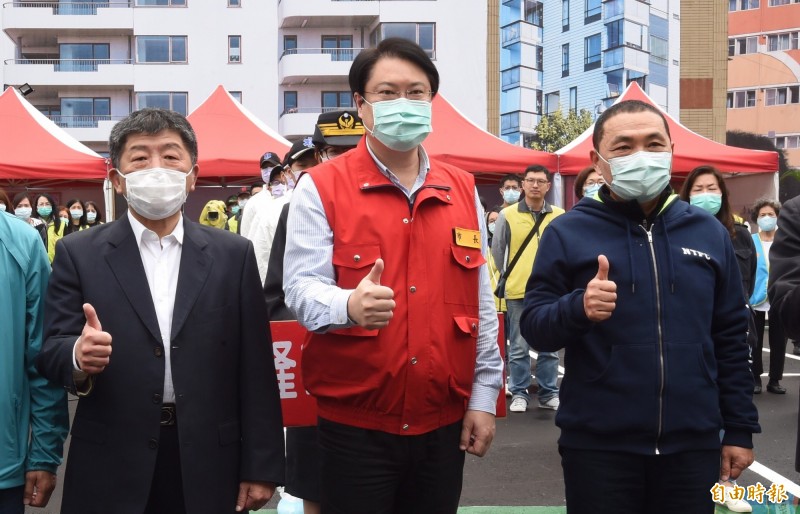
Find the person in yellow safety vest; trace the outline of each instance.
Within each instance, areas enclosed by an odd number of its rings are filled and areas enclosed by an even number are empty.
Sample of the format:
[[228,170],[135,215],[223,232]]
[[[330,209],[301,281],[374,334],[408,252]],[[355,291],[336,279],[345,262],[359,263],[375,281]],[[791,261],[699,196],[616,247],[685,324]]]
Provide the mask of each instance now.
[[219,200],[210,200],[204,207],[198,220],[200,224],[225,230],[228,219],[226,212],[225,203]]
[[239,221],[236,215],[239,213],[241,208],[238,203],[238,197],[235,195],[231,195],[226,199],[227,209],[226,213],[228,217],[228,221],[226,225],[226,229],[234,233],[238,233],[238,225]]

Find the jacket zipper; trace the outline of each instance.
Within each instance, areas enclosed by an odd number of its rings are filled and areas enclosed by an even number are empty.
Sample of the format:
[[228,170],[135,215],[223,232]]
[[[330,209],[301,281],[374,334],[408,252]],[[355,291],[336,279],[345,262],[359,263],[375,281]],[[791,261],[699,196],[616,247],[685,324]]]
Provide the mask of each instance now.
[[663,338],[661,317],[660,284],[656,257],[652,234],[652,226],[648,229],[640,225],[647,234],[651,256],[655,279],[655,287],[657,314],[658,340],[659,352],[659,377],[660,381],[659,394],[659,404],[658,427],[655,448],[655,454],[659,455],[660,451],[658,446],[662,432],[663,418],[663,399],[665,376],[664,361]]

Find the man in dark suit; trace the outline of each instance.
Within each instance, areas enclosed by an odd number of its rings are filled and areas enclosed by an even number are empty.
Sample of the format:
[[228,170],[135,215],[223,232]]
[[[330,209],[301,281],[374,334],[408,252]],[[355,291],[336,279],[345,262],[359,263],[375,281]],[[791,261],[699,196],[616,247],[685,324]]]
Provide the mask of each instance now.
[[281,412],[266,312],[252,246],[246,239],[183,219],[181,208],[188,193],[194,190],[198,170],[196,137],[185,117],[170,111],[144,108],[115,125],[110,138],[112,169],[109,176],[117,193],[126,196],[130,210],[117,221],[60,240],[48,292],[44,347],[37,361],[41,373],[80,396],[73,425],[61,513],[216,513],[260,509],[270,498],[284,474],[284,449]]

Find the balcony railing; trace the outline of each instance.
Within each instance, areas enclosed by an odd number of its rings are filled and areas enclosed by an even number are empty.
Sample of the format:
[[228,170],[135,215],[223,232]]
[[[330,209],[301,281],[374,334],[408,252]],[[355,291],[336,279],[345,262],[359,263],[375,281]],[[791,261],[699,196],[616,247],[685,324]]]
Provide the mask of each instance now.
[[52,120],[57,126],[64,128],[97,128],[100,121],[118,121],[124,119],[126,116],[96,115],[49,115],[48,118]]
[[132,59],[24,59],[8,59],[3,62],[7,65],[11,64],[30,65],[53,65],[54,71],[61,72],[77,72],[98,71],[98,66],[109,64],[117,65],[122,64],[132,64]]
[[51,8],[54,15],[96,15],[98,8],[128,8],[133,7],[133,0],[110,0],[92,2],[88,1],[80,2],[37,1],[21,1],[7,2],[3,4],[4,8],[14,7],[29,8]]
[[287,114],[317,114],[335,111],[348,110],[355,109],[351,106],[344,106],[342,107],[297,107],[285,108],[281,113],[281,117]]
[[[330,55],[331,61],[351,61],[364,49],[360,48],[296,48],[292,49],[287,49],[283,51],[281,58],[287,55],[310,54],[321,54]],[[358,0],[361,1],[369,1],[367,0]]]

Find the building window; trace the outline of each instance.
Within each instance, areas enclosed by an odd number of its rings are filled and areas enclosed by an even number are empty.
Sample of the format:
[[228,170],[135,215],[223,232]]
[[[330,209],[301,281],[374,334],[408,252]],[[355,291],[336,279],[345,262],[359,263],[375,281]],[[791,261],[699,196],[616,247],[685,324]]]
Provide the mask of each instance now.
[[136,0],[136,6],[150,6],[173,7],[182,7],[186,6],[186,0]]
[[242,102],[242,91],[228,91],[228,92],[237,102],[241,104]]
[[789,33],[767,35],[767,51],[798,50],[798,36],[800,33],[796,32],[791,32]]
[[285,35],[283,39],[283,55],[296,54],[297,52],[297,35]]
[[554,92],[545,95],[545,114],[549,115],[554,113],[560,109],[560,92]]
[[730,38],[728,41],[728,55],[730,56],[757,53],[758,49],[758,39],[755,35],[751,37],[737,38]]
[[239,0],[228,0],[228,7],[241,7],[241,1]]
[[82,128],[97,127],[100,120],[110,120],[110,98],[93,98],[60,98],[60,107],[61,115],[58,121],[59,126],[73,128]]
[[800,86],[788,86],[790,87],[770,88],[765,90],[765,105],[768,106],[792,104],[796,104],[800,103]]
[[241,63],[241,36],[236,35],[234,36],[228,36],[228,63]]
[[800,148],[800,135],[794,134],[796,135],[790,135],[780,136],[773,138],[773,142],[778,149],[795,149]]
[[298,112],[298,96],[297,91],[284,91],[283,100],[284,98],[284,108],[283,113],[285,114]]
[[400,37],[417,43],[427,54],[431,59],[435,59],[435,24],[431,23],[383,23],[376,28],[370,35],[370,42],[373,47],[383,40],[392,37]]
[[562,32],[569,30],[569,18],[570,0],[562,0]]
[[[729,0],[729,11],[733,12],[734,11],[757,9],[759,8],[760,0]],[[770,0],[770,5],[771,5],[774,0]]]
[[769,5],[770,7],[775,6],[788,5],[792,3],[800,3],[800,0],[769,0]]
[[601,65],[601,34],[596,34],[585,38],[585,48],[584,71],[599,68]]
[[565,77],[569,75],[569,44],[562,44],[562,77]]
[[332,61],[353,61],[353,38],[349,35],[323,35],[321,41],[322,53],[325,54],[330,55]]
[[623,20],[617,20],[610,23],[606,24],[607,40],[607,49],[612,49],[621,46],[623,41]]
[[59,61],[55,67],[55,71],[97,71],[99,64],[109,64],[110,48],[109,44],[97,44],[87,43],[85,44],[59,44]]
[[338,110],[352,107],[352,96],[350,91],[322,91],[322,108],[323,112],[326,112],[334,110]]
[[136,63],[183,63],[187,62],[187,36],[136,36],[136,43],[137,52]]
[[600,20],[602,13],[602,0],[585,0],[585,18],[584,23],[586,24],[594,22]]
[[755,107],[756,101],[756,94],[755,90],[745,90],[743,91],[728,92],[727,97],[727,108],[731,109]]
[[188,112],[188,92],[136,92],[136,110],[149,107],[165,109],[171,110],[186,116]]
[[569,110],[572,112],[577,113],[577,87],[571,87],[569,91]]
[[539,27],[543,27],[543,5],[541,1],[531,0],[525,0],[524,5],[524,20],[529,23]]
[[668,64],[668,55],[669,49],[667,40],[651,35],[650,38],[650,61],[657,64],[666,65]]

